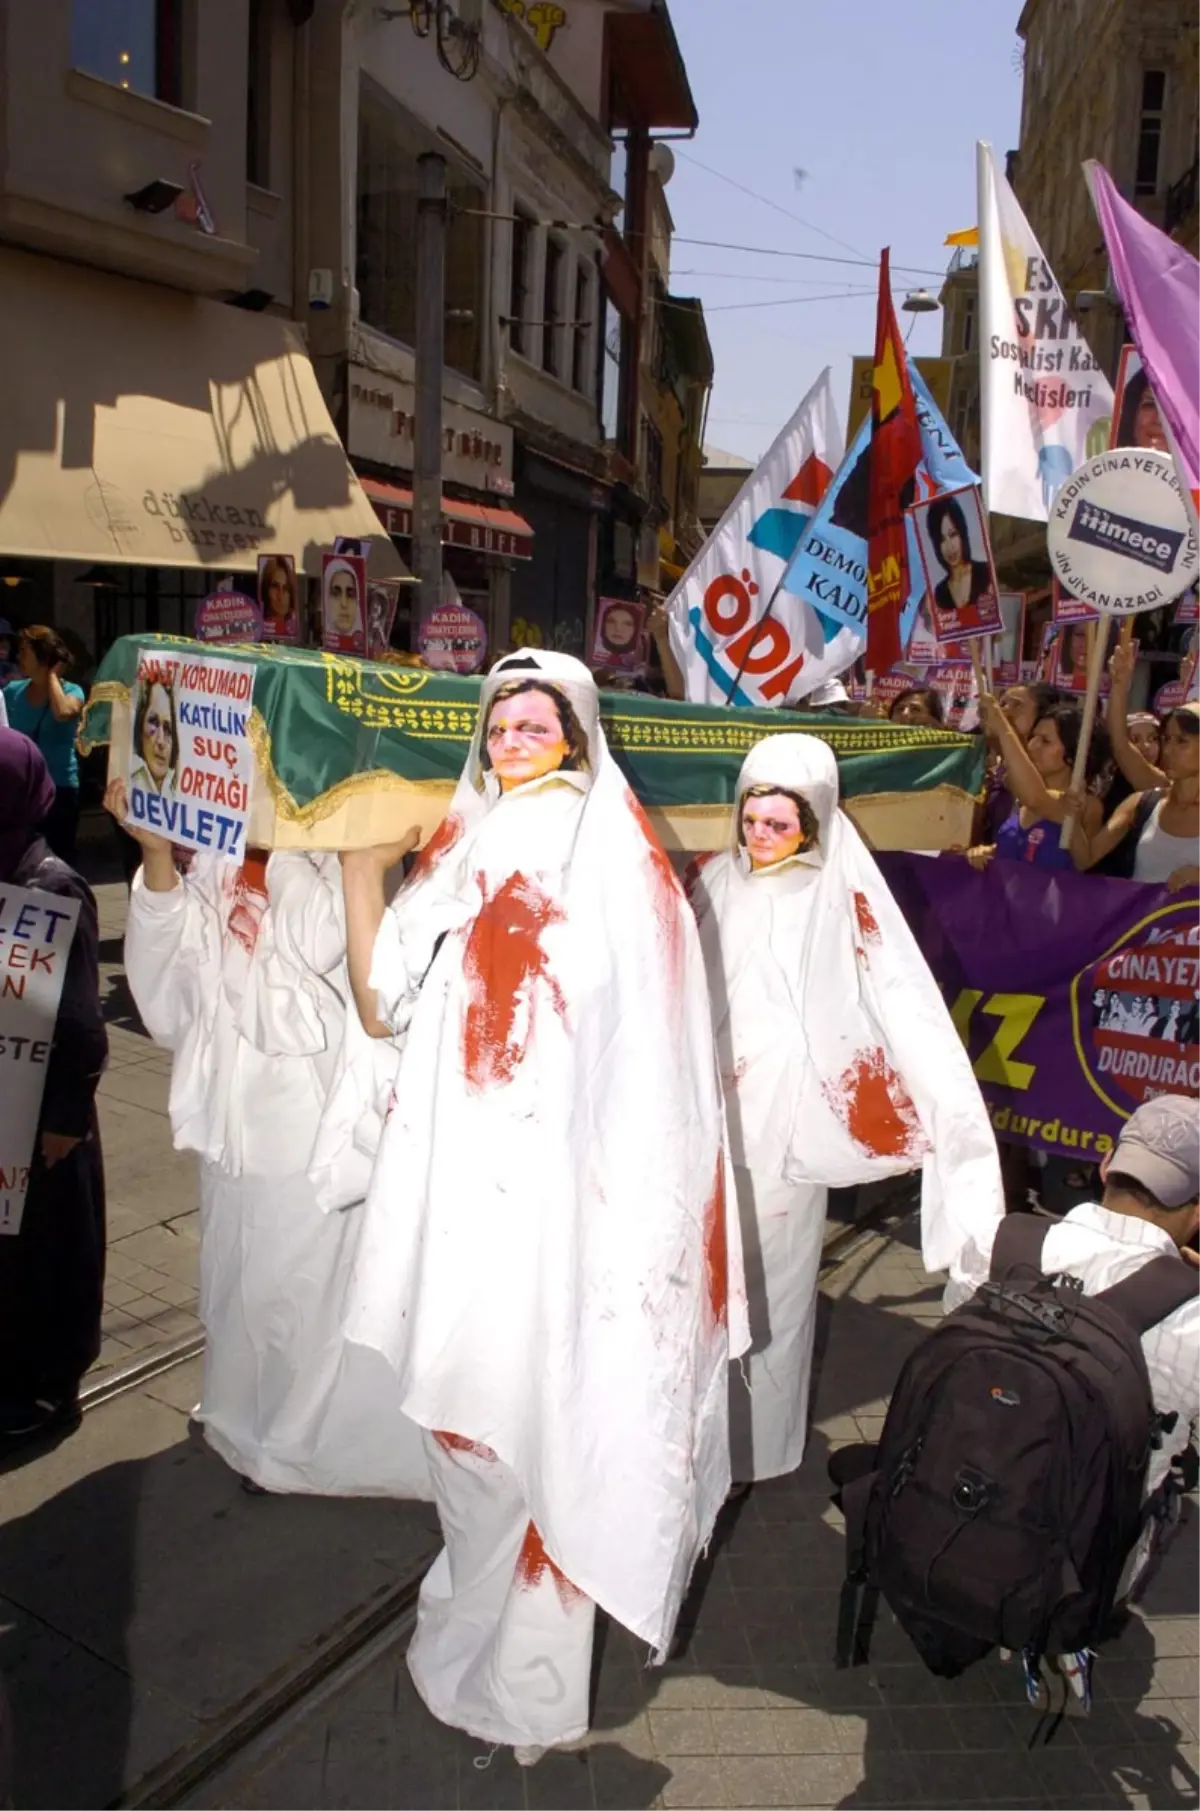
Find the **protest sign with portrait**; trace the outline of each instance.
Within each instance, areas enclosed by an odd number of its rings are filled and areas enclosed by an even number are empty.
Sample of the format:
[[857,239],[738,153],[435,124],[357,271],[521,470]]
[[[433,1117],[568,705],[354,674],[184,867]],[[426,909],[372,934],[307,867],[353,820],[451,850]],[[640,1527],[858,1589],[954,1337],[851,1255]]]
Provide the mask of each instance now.
[[301,618],[297,577],[294,557],[286,554],[269,554],[258,556],[258,601],[262,619],[262,639],[269,642],[296,643],[301,639]]
[[591,662],[593,669],[640,675],[646,672],[646,608],[641,602],[620,598],[602,598],[598,599]]
[[180,845],[242,860],[254,765],[249,735],[254,669],[248,662],[143,649],[139,655],[131,735],[128,790],[130,820]]
[[925,578],[934,635],[940,645],[999,633],[1003,627],[998,600],[998,587],[979,487],[969,486],[912,504],[910,509]]
[[69,954],[80,908],[79,899],[7,885],[0,894],[0,1235],[16,1236],[20,1231],[46,1077]]
[[1170,446],[1154,394],[1147,380],[1137,348],[1128,342],[1121,351],[1109,445],[1113,448],[1133,447],[1169,453]]
[[367,650],[365,602],[366,596],[366,562],[362,554],[325,554],[322,561],[322,645],[327,652],[364,656]]

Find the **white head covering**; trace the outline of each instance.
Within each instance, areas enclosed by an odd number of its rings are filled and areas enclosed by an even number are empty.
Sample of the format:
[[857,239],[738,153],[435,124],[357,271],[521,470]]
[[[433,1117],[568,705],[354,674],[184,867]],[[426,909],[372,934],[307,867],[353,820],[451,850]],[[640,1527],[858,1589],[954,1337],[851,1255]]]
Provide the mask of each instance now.
[[[408,1027],[399,1075],[370,1191],[347,1319],[350,1338],[383,1351],[398,1371],[404,1412],[423,1426],[489,1446],[516,1475],[548,1554],[571,1582],[662,1653],[668,1644],[684,1588],[728,1488],[727,1359],[748,1344],[740,1256],[702,956],[687,901],[604,741],[594,680],[570,657],[536,651],[503,660],[484,683],[475,737],[448,816],[382,925],[371,972],[385,1020]],[[500,796],[480,757],[495,692],[510,679],[548,683],[570,702],[587,741],[587,768],[552,774]]]
[[[700,866],[692,887],[710,978],[735,1159],[778,1179],[846,1187],[923,1166],[922,1243],[927,1269],[955,1266],[969,1238],[990,1231],[1004,1210],[995,1138],[970,1063],[919,948],[854,825],[838,807],[838,773],[833,753],[818,736],[779,733],[753,747],[739,775],[729,851]],[[799,794],[812,808],[818,824],[817,846],[775,867],[753,872],[738,839],[744,794],[761,783]]]
[[[356,629],[362,626],[363,599],[359,573],[354,565],[344,558],[332,559],[324,568],[322,576],[322,595],[323,605],[328,598],[333,578],[342,573],[348,574],[353,582],[356,600]],[[338,634],[354,632],[337,630],[335,625],[329,622],[326,626]]]

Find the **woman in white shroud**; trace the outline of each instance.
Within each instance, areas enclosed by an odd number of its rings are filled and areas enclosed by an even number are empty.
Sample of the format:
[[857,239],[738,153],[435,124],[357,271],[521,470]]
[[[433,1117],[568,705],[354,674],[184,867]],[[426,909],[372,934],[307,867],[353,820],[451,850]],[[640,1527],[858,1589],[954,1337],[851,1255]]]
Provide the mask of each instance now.
[[968,1059],[931,974],[870,853],[838,805],[838,770],[831,750],[812,734],[776,734],[754,746],[739,775],[729,851],[697,862],[688,881],[708,968],[745,1250],[752,1340],[748,1393],[740,1369],[731,1373],[732,1475],[741,1483],[783,1475],[801,1464],[806,1438],[818,1282],[828,1190],[922,1168],[921,1249],[927,1271],[956,1266],[968,1238],[994,1226],[1004,1212],[995,1138]]
[[[200,1316],[206,1335],[202,1399],[197,1414],[209,1443],[249,1486],[282,1493],[431,1495],[417,1431],[401,1415],[394,1380],[385,1367],[346,1350],[341,1335],[342,1304],[361,1219],[346,1207],[364,1195],[371,1166],[347,1127],[339,1148],[325,1130],[327,1175],[319,1195],[305,1174],[330,1086],[339,1068],[361,1067],[363,1039],[349,995],[340,878],[336,856],[248,851],[241,865],[199,853],[181,877],[169,842],[128,821],[124,783],[112,782],[105,804],[142,846],[143,862],[131,890],[124,954],[130,988],[150,1037],[174,1053],[168,1106],[176,1149],[196,1151],[200,1160]],[[372,1048],[385,1091],[396,1053]]]
[[446,1546],[424,1583],[409,1665],[419,1692],[436,1717],[492,1744],[511,1744],[523,1764],[586,1733],[594,1609],[597,1604],[665,1658],[683,1593],[728,1489],[727,1364],[747,1343],[736,1215],[727,1199],[723,1116],[702,957],[692,916],[668,862],[606,747],[591,673],[567,656],[534,651],[502,661],[483,684],[476,735],[447,819],[388,911],[381,886],[394,849],[343,856],[352,983],[366,1029],[377,1037],[406,1032],[400,1071],[367,1201],[347,1323],[348,1337],[386,1354],[399,1376],[404,1411],[423,1427]]

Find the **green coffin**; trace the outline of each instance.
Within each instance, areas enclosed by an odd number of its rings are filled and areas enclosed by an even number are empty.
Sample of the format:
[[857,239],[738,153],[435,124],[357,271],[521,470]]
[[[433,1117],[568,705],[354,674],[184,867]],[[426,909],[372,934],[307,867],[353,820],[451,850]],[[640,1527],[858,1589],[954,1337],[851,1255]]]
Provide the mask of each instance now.
[[[381,805],[390,798],[388,829],[395,829],[397,795],[421,795],[429,802],[418,815],[430,825],[442,813],[462,767],[477,714],[480,681],[475,679],[303,650],[256,646],[215,648],[174,637],[143,635],[123,638],[105,655],[80,730],[84,748],[112,741],[124,744],[139,652],[146,649],[217,653],[251,661],[255,668],[252,732],[264,798],[250,825],[253,838],[273,846],[351,847],[368,833],[354,801],[367,802],[372,834],[382,836]],[[787,730],[819,735],[838,758],[843,798],[875,846],[936,848],[969,840],[971,811],[983,781],[983,745],[978,737],[812,713],[702,706],[620,693],[604,693],[601,713],[610,748],[669,845],[695,850],[721,846],[741,762],[762,736]],[[109,770],[125,772],[125,750],[117,747]]]

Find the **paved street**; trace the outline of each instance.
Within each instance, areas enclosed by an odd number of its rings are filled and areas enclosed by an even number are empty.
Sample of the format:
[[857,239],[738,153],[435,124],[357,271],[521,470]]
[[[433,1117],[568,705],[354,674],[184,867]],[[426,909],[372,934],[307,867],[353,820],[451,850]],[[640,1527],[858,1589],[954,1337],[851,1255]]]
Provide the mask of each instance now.
[[1174,1547],[1141,1617],[1098,1665],[1098,1703],[1090,1720],[1066,1722],[1051,1747],[1027,1750],[1037,1718],[1025,1706],[1018,1668],[990,1659],[953,1683],[934,1681],[895,1627],[880,1617],[870,1667],[841,1673],[832,1667],[837,1597],[843,1558],[840,1518],[829,1504],[825,1468],[832,1447],[877,1433],[889,1379],[938,1306],[916,1257],[911,1225],[897,1242],[875,1241],[834,1278],[822,1326],[823,1356],[815,1428],[805,1465],[795,1478],[756,1488],[742,1510],[728,1519],[687,1609],[676,1653],[665,1670],[647,1670],[643,1652],[619,1630],[607,1629],[600,1658],[595,1726],[584,1751],[549,1757],[531,1771],[435,1724],[415,1697],[399,1650],[386,1656],[278,1752],[252,1770],[231,1770],[195,1803],[261,1808],[290,1806],[697,1807],[909,1805],[1002,1806],[1184,1806],[1196,1803],[1197,1576],[1194,1514]]

